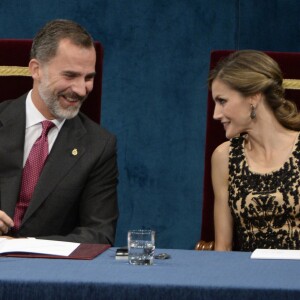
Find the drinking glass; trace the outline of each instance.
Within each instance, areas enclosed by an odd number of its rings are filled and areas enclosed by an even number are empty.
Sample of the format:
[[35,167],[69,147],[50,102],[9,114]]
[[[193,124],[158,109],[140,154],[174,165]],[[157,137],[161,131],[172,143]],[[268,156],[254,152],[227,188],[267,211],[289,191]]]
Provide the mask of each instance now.
[[137,265],[152,265],[153,261],[155,246],[155,231],[151,230],[130,230],[128,233],[128,260],[130,264]]

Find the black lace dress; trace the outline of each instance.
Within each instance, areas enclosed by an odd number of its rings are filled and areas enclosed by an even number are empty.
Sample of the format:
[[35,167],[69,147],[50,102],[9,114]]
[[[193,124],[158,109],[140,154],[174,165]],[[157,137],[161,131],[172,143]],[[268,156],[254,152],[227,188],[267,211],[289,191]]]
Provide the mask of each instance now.
[[257,248],[271,249],[300,249],[299,235],[300,233],[300,206],[299,202],[300,194],[300,135],[299,135],[291,156],[289,158],[279,170],[264,174],[255,173],[250,171],[246,159],[244,151],[244,136],[238,137],[231,140],[229,159],[229,204],[234,221],[234,226],[235,238],[234,249],[244,251],[253,251]]

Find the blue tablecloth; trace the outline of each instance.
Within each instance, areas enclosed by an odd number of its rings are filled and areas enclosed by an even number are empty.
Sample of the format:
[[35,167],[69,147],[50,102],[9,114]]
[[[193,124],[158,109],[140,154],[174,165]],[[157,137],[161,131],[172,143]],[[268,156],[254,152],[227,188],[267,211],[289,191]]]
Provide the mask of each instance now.
[[300,261],[294,260],[250,260],[251,253],[180,250],[156,250],[156,253],[165,252],[171,254],[171,259],[165,260],[155,260],[154,266],[139,266],[129,265],[127,261],[115,259],[115,248],[111,248],[91,261],[55,259],[8,258],[0,257],[0,299],[6,300],[15,299],[70,299],[74,300],[79,299],[173,299],[293,299],[300,299]]

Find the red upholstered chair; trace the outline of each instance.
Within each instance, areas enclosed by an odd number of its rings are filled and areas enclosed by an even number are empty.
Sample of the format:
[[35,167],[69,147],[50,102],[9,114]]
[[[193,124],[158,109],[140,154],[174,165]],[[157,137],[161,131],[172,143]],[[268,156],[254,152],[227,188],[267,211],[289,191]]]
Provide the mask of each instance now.
[[[0,39],[0,84],[1,88],[0,99],[0,103],[4,100],[17,98],[32,88],[32,78],[31,78],[27,68],[29,62],[31,43],[32,45],[32,40]],[[87,115],[93,120],[98,123],[100,123],[101,104],[102,82],[103,56],[103,47],[99,42],[95,42],[96,54],[97,54],[96,69],[96,76],[94,82],[94,86],[93,90],[83,105],[81,111]]]
[[[205,159],[204,184],[203,197],[202,222],[201,235],[201,240],[196,244],[195,249],[198,250],[213,250],[214,246],[214,224],[213,219],[214,197],[211,180],[211,157],[212,153],[217,146],[226,140],[224,129],[220,122],[213,120],[214,103],[210,91],[208,91],[207,117],[206,130]],[[286,99],[293,100],[300,109],[300,53],[290,52],[270,52],[266,51],[266,53],[272,57],[279,65],[283,73],[285,88],[286,86],[286,91],[285,95]],[[217,50],[211,52],[210,63],[210,69],[214,68],[219,60],[229,55],[232,51]]]

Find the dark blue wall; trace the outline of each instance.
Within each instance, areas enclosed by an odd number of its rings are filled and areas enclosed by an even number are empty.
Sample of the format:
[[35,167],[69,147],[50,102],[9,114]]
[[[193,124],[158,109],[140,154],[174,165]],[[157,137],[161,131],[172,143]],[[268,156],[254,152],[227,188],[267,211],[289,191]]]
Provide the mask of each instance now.
[[149,227],[157,230],[157,246],[161,248],[193,248],[200,236],[202,195],[202,185],[207,91],[206,82],[209,60],[209,54],[212,49],[234,49],[251,48],[263,50],[290,51],[299,51],[300,5],[299,0],[122,0],[0,0],[0,38],[32,38],[36,31],[47,21],[54,18],[68,18],[79,22],[89,30],[96,40],[101,41],[105,49],[102,108],[102,124],[118,136],[118,158],[120,174],[119,195],[120,214],[117,235],[117,245],[125,245],[127,229]]

